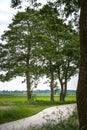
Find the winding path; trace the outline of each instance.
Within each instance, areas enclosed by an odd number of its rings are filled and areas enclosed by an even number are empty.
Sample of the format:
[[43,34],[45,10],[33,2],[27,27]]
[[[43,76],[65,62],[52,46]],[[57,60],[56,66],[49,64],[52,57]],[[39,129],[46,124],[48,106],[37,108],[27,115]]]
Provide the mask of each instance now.
[[0,125],[0,130],[23,130],[23,129],[25,130],[30,127],[33,126],[40,126],[44,124],[52,122],[50,123],[58,123],[62,120],[69,118],[70,115],[72,115],[74,110],[76,106],[76,104],[69,104],[67,105],[61,105],[52,107],[45,109],[37,114],[33,116],[19,120],[3,124]]

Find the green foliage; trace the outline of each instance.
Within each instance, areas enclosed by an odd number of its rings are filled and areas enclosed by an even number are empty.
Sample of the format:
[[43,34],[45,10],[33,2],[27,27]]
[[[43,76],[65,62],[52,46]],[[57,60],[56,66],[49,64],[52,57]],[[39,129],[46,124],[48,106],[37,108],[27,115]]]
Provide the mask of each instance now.
[[69,2],[68,0],[56,0],[58,5],[61,6],[65,4],[65,6],[64,11],[68,14],[72,14],[70,13],[77,12],[79,10],[80,6],[80,0],[73,0]]
[[[1,54],[2,59],[1,60],[2,64],[1,69],[6,72],[5,75],[5,79],[2,80],[9,80],[19,75],[20,76],[26,76],[26,74],[29,74],[33,81],[35,78],[35,81],[38,77],[40,67],[41,66],[36,63],[38,62],[37,55],[37,48],[40,41],[38,37],[41,34],[40,31],[42,29],[40,20],[37,18],[40,18],[39,15],[38,11],[36,11],[33,9],[26,9],[26,11],[24,12],[20,12],[15,15],[12,22],[9,26],[9,30],[4,32],[4,34],[2,36],[2,41],[6,41],[6,43],[2,48],[2,43],[1,46]],[[31,83],[33,82],[32,80]]]
[[[17,8],[15,7],[19,8],[22,8],[22,3],[25,1],[21,0],[11,0],[11,7],[13,8]],[[28,1],[24,0],[27,2],[28,6],[27,8],[29,8],[31,6],[36,7],[36,8],[42,5],[40,4],[42,3],[38,3],[37,0],[26,0]]]
[[45,73],[50,79],[53,72],[53,75],[57,73],[61,75],[57,77],[60,78],[60,76],[62,80],[66,78],[67,80],[71,78],[70,77],[77,73],[77,71],[79,63],[79,46],[78,33],[74,32],[76,31],[71,28],[71,25],[66,25],[63,21],[58,18],[58,12],[54,5],[52,4],[48,4],[44,6],[43,7],[40,11],[41,15],[42,15],[42,19],[44,23],[44,27],[45,29],[43,35],[40,35],[40,37],[43,41],[43,43],[44,43],[42,48],[39,48],[39,55],[42,55],[43,62],[44,70],[45,68]]
[[61,0],[56,0],[55,6],[58,8],[59,8],[60,15],[63,15],[61,16],[65,18],[63,18],[66,22],[68,18],[68,21],[72,26],[76,28],[76,30],[79,30],[79,23],[80,9],[80,0],[73,0],[69,2],[68,0],[63,0],[59,1]]
[[[42,15],[42,19],[40,20],[44,20],[44,31],[43,35],[40,35],[40,37],[43,41],[44,44],[43,45],[39,50],[40,53],[39,54],[42,58],[41,57],[41,62],[43,62],[43,66],[44,71],[45,75],[51,80],[49,80],[50,84],[50,87],[52,90],[54,85],[55,87],[55,80],[58,79],[60,83],[62,89],[64,83],[66,84],[66,88],[64,89],[67,89],[67,83],[69,79],[70,81],[71,76],[73,76],[78,73],[78,69],[80,56],[79,51],[80,53],[78,33],[72,28],[71,24],[66,25],[63,21],[58,18],[59,15],[57,10],[53,4],[48,4],[44,6],[43,7],[40,11],[41,15]],[[43,61],[42,60],[43,58]]]
[[[3,42],[1,45],[1,67],[3,72],[4,70],[5,74],[1,77],[3,78],[2,81],[10,80],[15,77],[17,76],[21,76],[25,77],[26,80],[28,96],[31,95],[32,87],[32,86],[36,86],[38,81],[39,76],[39,69],[36,64],[37,64],[37,60],[38,60],[35,55],[36,50],[35,49],[37,45],[38,47],[37,43],[38,41],[36,37],[40,29],[39,26],[40,28],[38,21],[38,11],[36,11],[33,9],[26,9],[26,11],[24,12],[18,12],[14,17],[12,20],[12,22],[9,26],[7,32],[6,30],[2,36],[2,41],[4,41],[6,42],[5,45],[2,46]],[[28,99],[29,101],[29,96]]]
[[11,0],[11,7],[13,8],[21,4],[21,0]]

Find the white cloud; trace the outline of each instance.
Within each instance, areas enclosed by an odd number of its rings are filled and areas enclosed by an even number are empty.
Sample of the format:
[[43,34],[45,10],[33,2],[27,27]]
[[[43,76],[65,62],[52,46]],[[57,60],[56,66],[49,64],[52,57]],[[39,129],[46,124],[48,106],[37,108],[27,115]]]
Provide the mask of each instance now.
[[67,84],[69,90],[72,90],[70,89],[75,90],[77,89],[78,79],[78,75],[77,75],[73,77],[72,77],[70,81],[68,82],[68,86]]
[[12,18],[13,16],[17,11],[11,8],[10,9],[10,4],[11,0],[0,0],[0,36],[2,34],[4,30],[6,30],[9,23],[11,23]]
[[8,13],[10,14],[3,12],[5,13],[1,12],[3,13],[0,12],[0,25],[1,23],[4,24],[9,24],[11,21],[13,14],[12,14]]
[[8,82],[3,82],[5,83],[0,82],[0,90],[26,90],[26,84],[21,82],[24,80],[22,79],[24,78],[18,77]]

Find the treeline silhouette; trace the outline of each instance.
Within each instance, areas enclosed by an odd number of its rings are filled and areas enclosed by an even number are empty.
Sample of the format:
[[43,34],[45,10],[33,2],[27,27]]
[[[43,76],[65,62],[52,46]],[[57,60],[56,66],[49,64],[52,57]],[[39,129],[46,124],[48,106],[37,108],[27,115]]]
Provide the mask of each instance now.
[[[6,90],[2,90],[1,92],[0,90],[0,94],[26,94],[26,91],[22,90],[16,90],[12,91]],[[33,93],[40,94],[50,94],[51,92],[51,91],[47,89],[45,90],[34,90]],[[72,94],[76,94],[76,90],[67,90],[67,93]],[[60,92],[60,90],[56,90],[55,93],[55,94],[59,94]]]

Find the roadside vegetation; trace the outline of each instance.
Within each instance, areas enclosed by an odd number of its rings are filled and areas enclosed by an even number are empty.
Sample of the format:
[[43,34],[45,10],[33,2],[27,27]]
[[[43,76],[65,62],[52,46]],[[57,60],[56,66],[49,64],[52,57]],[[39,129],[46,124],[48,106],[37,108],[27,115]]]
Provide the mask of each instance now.
[[60,102],[59,100],[59,96],[57,93],[55,96],[55,101],[53,102],[50,101],[50,94],[34,94],[33,97],[32,101],[29,104],[27,101],[26,94],[0,94],[0,124],[16,120],[31,116],[37,113],[46,108],[53,106],[65,104],[74,103],[76,102],[76,98],[75,94],[68,94],[66,97],[66,98],[65,102]]
[[48,125],[43,125],[41,128],[37,127],[33,127],[25,129],[27,130],[80,130],[79,127],[78,118],[77,114],[77,110],[75,110],[72,116],[67,120],[62,121],[59,123],[55,125],[54,123],[52,126],[52,123],[46,124]]

